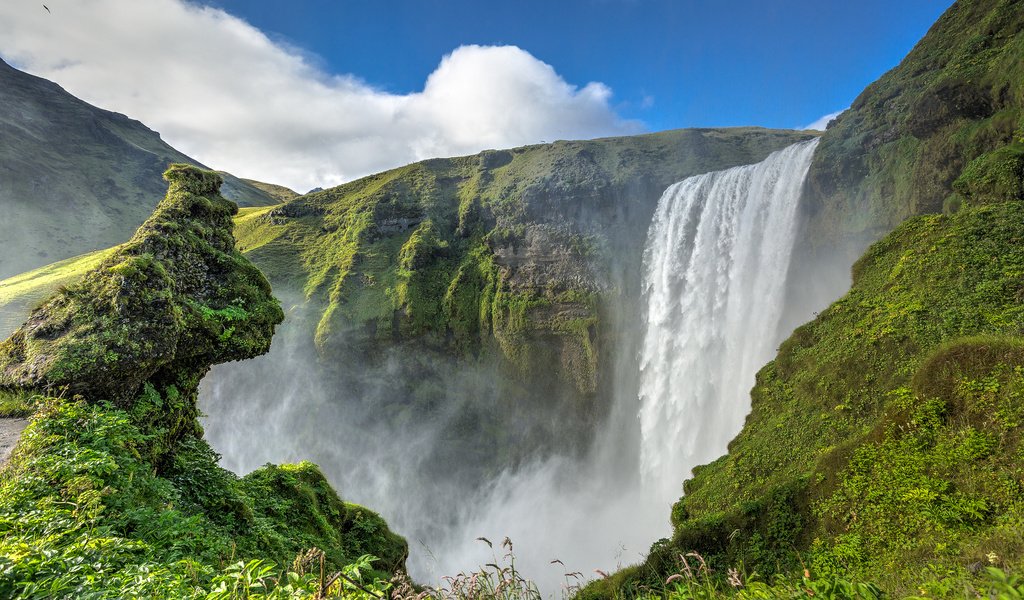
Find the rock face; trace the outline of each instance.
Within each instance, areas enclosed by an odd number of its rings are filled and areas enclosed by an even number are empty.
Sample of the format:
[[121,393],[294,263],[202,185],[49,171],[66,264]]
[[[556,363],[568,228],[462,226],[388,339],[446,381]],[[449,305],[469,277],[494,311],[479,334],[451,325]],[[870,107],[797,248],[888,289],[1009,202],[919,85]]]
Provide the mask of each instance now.
[[[0,279],[63,259],[123,242],[150,215],[164,190],[160,175],[170,163],[201,164],[166,144],[156,132],[121,114],[99,109],[74,97],[54,83],[22,72],[0,60],[0,202],[0,247],[20,250],[0,253]],[[224,194],[244,207],[277,204],[278,198],[255,186],[224,173]]]
[[28,321],[0,347],[0,386],[57,393],[63,391],[95,401],[108,400],[124,405],[137,396],[146,382],[165,390],[173,386],[194,404],[198,381],[214,363],[251,358],[268,351],[275,326],[284,318],[264,276],[234,249],[232,217],[237,211],[236,205],[220,196],[221,176],[186,165],[174,165],[163,175],[170,185],[166,198],[133,237],[81,281],[66,287],[33,311]]

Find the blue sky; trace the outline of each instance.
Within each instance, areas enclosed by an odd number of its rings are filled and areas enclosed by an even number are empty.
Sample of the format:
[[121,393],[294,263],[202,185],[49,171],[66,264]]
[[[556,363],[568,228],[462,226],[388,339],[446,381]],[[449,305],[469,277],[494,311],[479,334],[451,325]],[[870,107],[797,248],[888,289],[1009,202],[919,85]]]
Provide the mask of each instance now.
[[847,1],[775,0],[704,1],[686,0],[601,0],[488,2],[464,0],[354,2],[323,0],[217,0],[211,3],[243,18],[269,34],[321,57],[325,71],[354,74],[376,87],[399,94],[419,90],[441,56],[464,44],[517,45],[550,65],[571,84],[601,81],[614,90],[613,105],[620,115],[643,121],[650,130],[692,126],[760,125],[785,128],[806,125],[820,116],[846,107],[866,85],[898,63],[951,3],[947,0],[871,0]]
[[863,88],[898,63],[948,6],[949,0],[848,1],[772,0],[576,0],[572,1],[368,0],[47,0],[48,11],[36,0],[1,0],[0,5],[0,56],[15,66],[54,81],[87,102],[134,117],[159,132],[172,145],[208,165],[242,176],[288,185],[300,191],[332,185],[426,158],[460,155],[562,139],[584,139],[685,127],[744,126],[800,128],[849,105]]

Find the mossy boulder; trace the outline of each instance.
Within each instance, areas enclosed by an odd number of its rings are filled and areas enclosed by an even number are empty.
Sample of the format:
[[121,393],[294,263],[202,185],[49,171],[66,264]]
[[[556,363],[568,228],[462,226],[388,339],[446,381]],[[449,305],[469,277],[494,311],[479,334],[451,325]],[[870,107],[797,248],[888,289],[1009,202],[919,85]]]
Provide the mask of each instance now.
[[81,396],[93,401],[109,400],[125,407],[138,397],[147,381],[163,391],[171,386],[194,401],[198,381],[213,364],[253,357],[268,351],[274,328],[284,317],[265,277],[234,248],[232,217],[238,208],[219,194],[220,175],[186,165],[174,165],[163,175],[170,185],[166,197],[134,236],[79,281],[64,288],[33,311],[27,322],[0,346],[0,388],[24,388]]
[[268,540],[275,555],[294,554],[295,549],[317,547],[325,551],[327,558],[335,564],[345,564],[367,553],[378,558],[373,567],[382,573],[391,574],[403,569],[408,553],[408,545],[404,539],[390,531],[387,524],[377,513],[358,505],[341,501],[318,467],[308,461],[297,464],[267,465],[248,474],[239,481],[240,488],[253,500],[253,510],[259,515],[281,529],[282,536]]

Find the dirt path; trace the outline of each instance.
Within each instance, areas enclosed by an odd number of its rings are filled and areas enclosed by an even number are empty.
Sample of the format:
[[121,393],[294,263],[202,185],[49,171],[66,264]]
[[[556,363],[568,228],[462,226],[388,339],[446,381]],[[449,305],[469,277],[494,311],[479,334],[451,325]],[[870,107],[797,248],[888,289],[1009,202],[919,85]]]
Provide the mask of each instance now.
[[29,419],[19,418],[0,418],[0,465],[6,463],[14,447],[20,438],[22,432],[29,422]]

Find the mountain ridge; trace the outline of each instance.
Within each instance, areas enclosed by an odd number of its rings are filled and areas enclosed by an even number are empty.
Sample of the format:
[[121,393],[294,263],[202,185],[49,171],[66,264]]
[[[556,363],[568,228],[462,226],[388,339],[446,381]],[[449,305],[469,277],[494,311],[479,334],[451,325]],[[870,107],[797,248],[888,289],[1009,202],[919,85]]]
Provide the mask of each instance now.
[[[4,253],[0,258],[0,277],[7,277],[58,260],[124,242],[154,209],[153,198],[161,197],[163,186],[160,176],[170,163],[201,164],[166,144],[155,131],[122,114],[97,108],[69,94],[56,83],[20,71],[0,59],[0,131],[5,140],[0,152],[0,204],[5,214],[0,223],[0,244],[21,249],[18,253]],[[273,205],[278,199],[231,175],[225,175],[225,194],[244,205]]]

